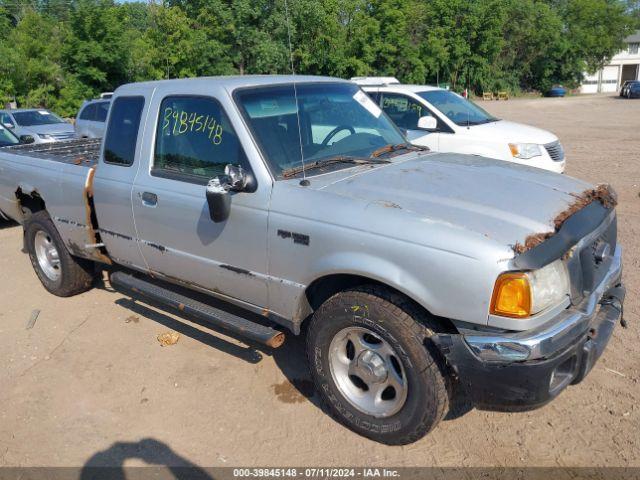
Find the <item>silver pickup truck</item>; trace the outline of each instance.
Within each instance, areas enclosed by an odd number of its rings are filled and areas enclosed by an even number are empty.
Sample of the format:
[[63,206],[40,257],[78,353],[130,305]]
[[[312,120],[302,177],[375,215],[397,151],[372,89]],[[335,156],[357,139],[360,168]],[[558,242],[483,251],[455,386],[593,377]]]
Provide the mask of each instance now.
[[[421,438],[441,420],[451,401],[462,395],[481,408],[519,411],[544,405],[570,384],[582,381],[604,349],[617,322],[622,321],[621,249],[616,240],[615,192],[605,186],[596,187],[567,176],[474,156],[435,153],[409,144],[380,109],[355,84],[327,77],[246,76],[149,82],[123,86],[114,93],[105,139],[10,147],[0,151],[0,210],[23,225],[25,249],[43,286],[54,295],[71,296],[90,289],[99,265],[110,273],[111,286],[207,321],[226,331],[276,349],[284,340],[284,331],[306,335],[309,368],[318,393],[338,420],[360,434],[388,444],[405,444]],[[233,303],[234,309],[223,308],[207,296]]]

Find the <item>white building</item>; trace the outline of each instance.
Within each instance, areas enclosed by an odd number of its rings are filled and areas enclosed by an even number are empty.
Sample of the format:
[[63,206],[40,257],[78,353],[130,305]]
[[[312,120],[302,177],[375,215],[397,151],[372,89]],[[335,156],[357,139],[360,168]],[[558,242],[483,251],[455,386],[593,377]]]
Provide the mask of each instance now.
[[627,48],[614,56],[609,64],[592,75],[585,75],[585,79],[582,83],[580,89],[580,93],[597,93],[616,92],[626,80],[631,80],[640,79],[640,30],[626,38],[625,41]]

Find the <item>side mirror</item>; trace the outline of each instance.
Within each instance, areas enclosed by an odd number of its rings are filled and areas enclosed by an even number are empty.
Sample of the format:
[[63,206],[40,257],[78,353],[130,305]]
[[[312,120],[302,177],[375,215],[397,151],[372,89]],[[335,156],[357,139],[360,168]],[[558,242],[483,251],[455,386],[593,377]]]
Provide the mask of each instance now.
[[23,135],[19,137],[19,139],[21,144],[33,144],[35,141],[34,137],[31,135]]
[[3,123],[3,126],[8,129],[13,129],[16,127],[11,123],[10,123],[6,122],[8,123]]
[[418,119],[417,128],[423,130],[427,130],[431,131],[436,129],[437,127],[437,119],[431,116],[423,116]]
[[210,180],[206,189],[206,196],[209,208],[210,216],[213,222],[218,223],[226,221],[229,217],[231,204],[231,191],[238,192],[248,190],[252,181],[250,176],[241,167],[228,164],[225,168],[225,174],[217,176]]

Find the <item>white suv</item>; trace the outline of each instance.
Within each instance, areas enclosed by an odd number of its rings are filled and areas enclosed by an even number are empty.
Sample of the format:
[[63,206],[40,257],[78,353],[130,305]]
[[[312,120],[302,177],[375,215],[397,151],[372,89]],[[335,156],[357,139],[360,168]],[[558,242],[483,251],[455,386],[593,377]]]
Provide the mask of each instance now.
[[406,135],[411,142],[417,145],[426,146],[435,151],[473,154],[545,169],[563,174],[565,167],[565,157],[563,148],[557,137],[548,131],[525,125],[498,119],[494,117],[475,104],[448,90],[430,86],[407,85],[401,84],[394,77],[355,77],[351,80],[356,82],[386,113]]
[[93,100],[85,102],[78,113],[75,125],[76,135],[81,138],[103,138],[106,127],[106,121],[110,106],[110,99],[101,99],[99,100]]

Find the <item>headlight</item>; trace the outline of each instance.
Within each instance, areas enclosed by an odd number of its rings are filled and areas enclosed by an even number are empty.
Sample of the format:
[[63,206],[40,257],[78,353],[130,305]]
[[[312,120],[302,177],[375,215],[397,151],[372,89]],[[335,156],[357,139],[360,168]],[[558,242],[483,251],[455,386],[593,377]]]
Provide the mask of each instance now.
[[542,154],[539,144],[521,143],[510,143],[509,146],[511,153],[514,158],[525,159],[529,159],[537,156],[541,156]]
[[556,260],[543,268],[529,272],[507,272],[500,275],[496,281],[491,302],[490,314],[516,318],[525,318],[540,312],[559,303],[568,296],[570,291],[569,278],[566,266],[561,260]]
[[46,134],[38,133],[37,136],[42,139],[46,140],[50,140],[53,139],[53,136]]

